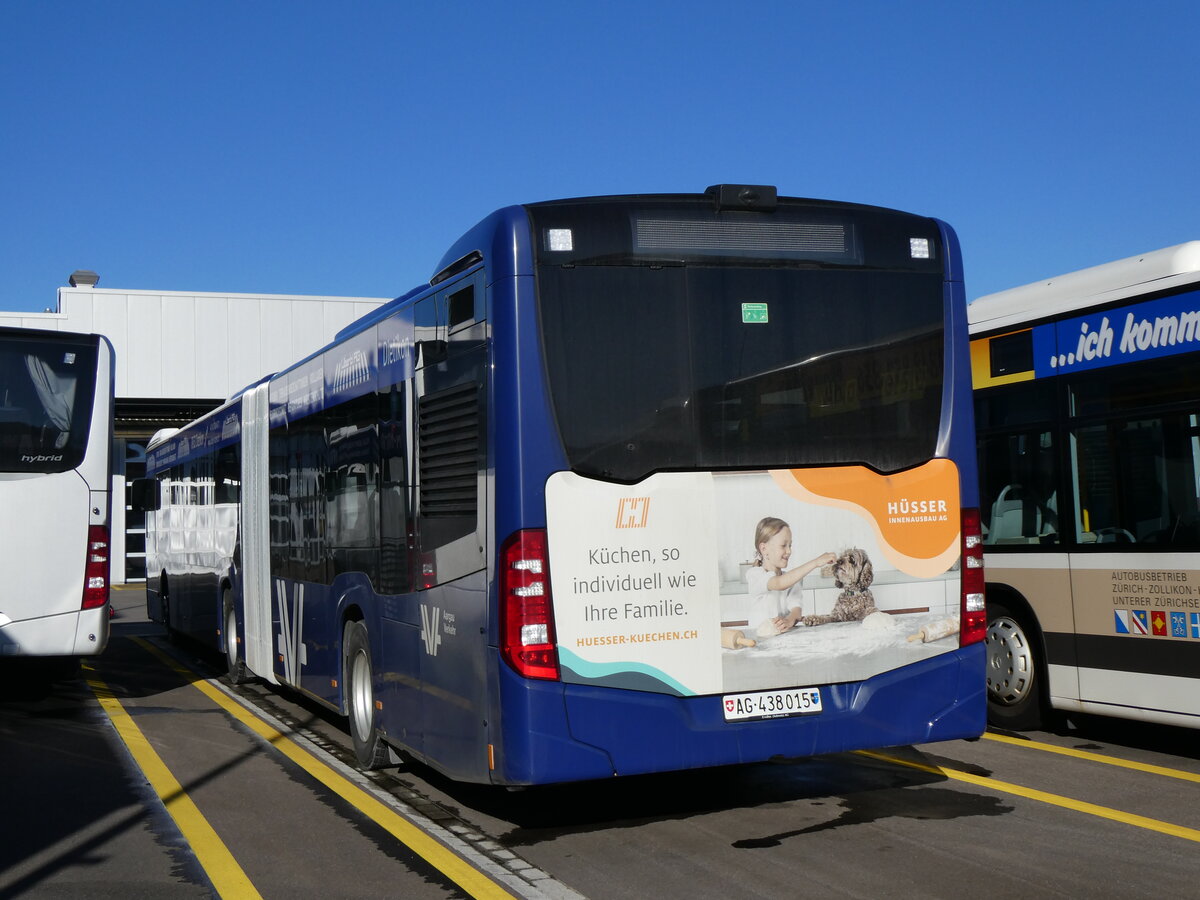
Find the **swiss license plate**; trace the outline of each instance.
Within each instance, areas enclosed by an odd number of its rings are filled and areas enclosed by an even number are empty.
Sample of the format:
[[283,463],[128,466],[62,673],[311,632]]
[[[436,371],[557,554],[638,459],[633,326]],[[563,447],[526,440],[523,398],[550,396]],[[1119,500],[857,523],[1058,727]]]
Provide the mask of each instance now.
[[725,695],[722,699],[725,722],[730,722],[813,714],[822,712],[822,699],[819,689],[809,687]]

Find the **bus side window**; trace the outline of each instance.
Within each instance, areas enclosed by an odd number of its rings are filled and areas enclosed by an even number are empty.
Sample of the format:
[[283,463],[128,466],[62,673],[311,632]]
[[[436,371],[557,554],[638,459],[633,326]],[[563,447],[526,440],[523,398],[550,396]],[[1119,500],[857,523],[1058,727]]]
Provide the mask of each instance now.
[[289,422],[289,478],[288,497],[292,539],[290,549],[293,578],[321,583],[328,583],[327,558],[327,528],[323,468],[326,463],[326,438],[321,415],[313,414],[300,419],[293,425]]
[[342,403],[324,413],[326,436],[325,459],[325,502],[328,550],[332,567],[331,576],[346,572],[364,572],[375,585],[379,578],[378,548],[380,522],[378,416],[377,395],[373,392]]
[[486,327],[485,292],[482,274],[480,273],[466,285],[452,289],[447,298],[447,340],[453,345],[464,348],[469,345],[484,340]]
[[1057,459],[1051,430],[1035,429],[1016,433],[990,435],[979,440],[978,449],[981,480],[981,505],[985,532],[984,541],[986,545],[1028,544],[1050,544],[1059,542],[1059,517],[1057,485]]
[[272,429],[270,435],[269,468],[270,550],[271,557],[270,568],[273,574],[289,575],[288,565],[291,530],[290,509],[288,499],[288,447],[287,426],[283,425]]
[[412,569],[410,556],[414,524],[412,520],[409,465],[411,454],[407,424],[410,416],[407,403],[409,384],[402,383],[391,386],[387,392],[380,394],[380,453],[381,457],[380,554],[379,592],[385,594],[406,593],[412,589]]
[[416,364],[418,368],[439,363],[445,360],[447,353],[445,304],[445,294],[439,294],[422,300],[416,304],[414,312],[415,342],[417,357]]
[[240,469],[239,448],[234,446],[227,446],[218,451],[215,470],[215,504],[230,504],[239,502],[240,492]]
[[1072,460],[1077,488],[1077,539],[1082,543],[1149,543],[1193,548],[1200,539],[1200,432],[1195,414],[1176,414],[1110,422],[1077,428],[1072,433]]
[[132,504],[135,510],[143,512],[156,511],[160,508],[160,497],[158,480],[151,478],[140,478],[134,480],[131,487],[132,499]]

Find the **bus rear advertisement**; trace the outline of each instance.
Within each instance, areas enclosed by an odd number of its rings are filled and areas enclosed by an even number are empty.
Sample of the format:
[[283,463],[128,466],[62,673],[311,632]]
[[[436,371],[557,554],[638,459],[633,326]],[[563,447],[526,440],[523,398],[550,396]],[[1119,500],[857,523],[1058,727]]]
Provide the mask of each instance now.
[[980,735],[984,727],[984,602],[965,304],[957,239],[944,222],[875,207],[778,197],[773,187],[736,185],[697,194],[589,198],[506,207],[481,221],[448,251],[430,281],[340,332],[324,349],[248,389],[205,418],[150,444],[146,495],[150,615],[227,653],[231,674],[287,684],[348,717],[359,762],[369,769],[405,754],[460,780],[516,785],[590,779]]

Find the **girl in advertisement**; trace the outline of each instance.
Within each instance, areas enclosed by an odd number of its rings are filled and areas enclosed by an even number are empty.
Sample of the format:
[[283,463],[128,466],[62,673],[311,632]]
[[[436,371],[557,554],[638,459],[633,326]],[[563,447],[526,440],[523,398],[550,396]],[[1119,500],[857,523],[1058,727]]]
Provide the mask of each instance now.
[[759,637],[767,637],[782,633],[794,627],[802,617],[800,594],[802,579],[818,567],[832,564],[837,556],[830,551],[787,571],[786,567],[792,552],[792,534],[788,523],[776,517],[766,517],[759,522],[755,531],[756,565],[748,571],[746,577],[750,599],[749,623]]

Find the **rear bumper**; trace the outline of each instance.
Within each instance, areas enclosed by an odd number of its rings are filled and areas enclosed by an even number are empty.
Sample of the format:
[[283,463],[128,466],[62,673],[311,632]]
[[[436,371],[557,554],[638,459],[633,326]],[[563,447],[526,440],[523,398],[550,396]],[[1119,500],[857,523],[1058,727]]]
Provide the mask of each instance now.
[[109,605],[98,608],[11,622],[0,625],[0,656],[86,656],[99,654],[106,648],[110,632]]
[[579,685],[524,681],[501,664],[503,735],[492,780],[510,784],[531,784],[590,779],[762,761],[775,757],[796,757],[980,736],[987,726],[983,644],[977,644],[856,683],[820,685],[825,707],[821,714],[738,723],[725,722],[721,696],[683,697]]

